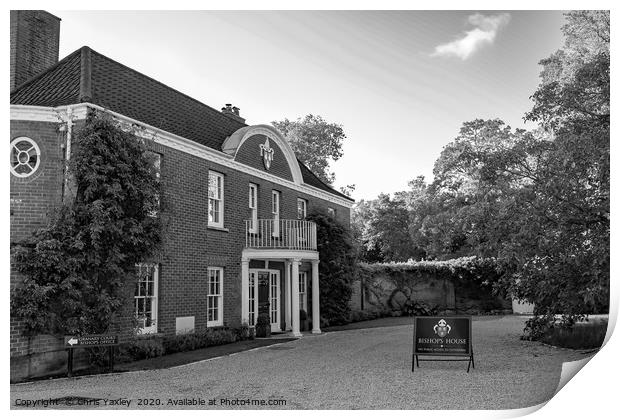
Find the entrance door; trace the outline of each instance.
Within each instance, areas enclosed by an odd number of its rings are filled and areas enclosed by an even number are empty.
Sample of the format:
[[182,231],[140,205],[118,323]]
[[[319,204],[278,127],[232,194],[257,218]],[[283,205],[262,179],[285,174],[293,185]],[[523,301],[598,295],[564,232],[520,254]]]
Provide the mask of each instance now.
[[270,311],[271,326],[271,330],[275,332],[280,332],[280,292],[279,271],[273,271],[269,273],[270,285],[269,291]]
[[261,306],[267,304],[269,305],[269,312],[271,328],[271,332],[280,332],[280,275],[279,271],[275,270],[250,270],[249,275],[249,288],[248,292],[249,319],[250,325],[255,325]]

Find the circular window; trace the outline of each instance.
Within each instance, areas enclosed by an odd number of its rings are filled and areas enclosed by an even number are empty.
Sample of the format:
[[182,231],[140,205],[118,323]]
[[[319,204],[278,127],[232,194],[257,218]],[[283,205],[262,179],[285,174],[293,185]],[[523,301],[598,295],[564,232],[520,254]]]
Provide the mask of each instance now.
[[10,166],[12,174],[18,177],[27,177],[36,171],[40,163],[40,149],[34,141],[26,137],[18,137],[11,142],[10,155]]

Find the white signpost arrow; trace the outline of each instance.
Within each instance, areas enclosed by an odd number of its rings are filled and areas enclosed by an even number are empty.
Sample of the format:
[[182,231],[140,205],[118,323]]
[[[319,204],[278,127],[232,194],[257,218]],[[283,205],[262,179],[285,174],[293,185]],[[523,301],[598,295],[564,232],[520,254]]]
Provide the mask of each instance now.
[[78,340],[76,338],[72,338],[67,341],[67,343],[71,346],[72,346],[78,343]]

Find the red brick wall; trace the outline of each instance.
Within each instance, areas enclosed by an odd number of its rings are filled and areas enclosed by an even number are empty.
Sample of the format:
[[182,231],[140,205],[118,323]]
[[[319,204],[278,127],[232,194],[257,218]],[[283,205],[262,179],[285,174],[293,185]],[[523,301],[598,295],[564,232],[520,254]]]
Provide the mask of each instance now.
[[270,146],[274,151],[274,156],[271,164],[269,170],[266,169],[263,162],[263,156],[259,153],[261,152],[260,145],[264,144],[266,140],[266,136],[257,134],[249,137],[241,146],[236,153],[235,160],[239,162],[291,181],[293,180],[291,170],[286,159],[284,154],[275,141],[270,140]]
[[[230,325],[239,325],[241,313],[240,268],[242,251],[245,245],[245,221],[250,215],[248,204],[248,186],[250,182],[258,185],[258,218],[271,218],[271,190],[281,191],[281,219],[297,219],[297,197],[308,200],[308,213],[315,208],[325,209],[329,206],[337,210],[337,217],[342,223],[349,224],[349,209],[250,175],[159,145],[152,145],[153,150],[162,154],[161,172],[163,188],[162,215],[164,222],[164,237],[161,249],[159,295],[159,332],[166,334],[175,334],[175,317],[195,316],[195,329],[200,330],[206,328],[207,310],[207,270],[209,266],[224,267],[224,321]],[[224,175],[224,231],[208,228],[207,210],[208,196],[208,170],[216,171]]]
[[10,86],[11,90],[47,69],[58,61],[59,47],[60,19],[44,11],[28,10],[11,10],[10,15]]
[[[50,214],[62,202],[64,147],[64,134],[58,131],[59,124],[53,123],[26,121],[11,121],[10,128],[10,141],[18,137],[27,137],[35,141],[40,150],[40,163],[36,171],[26,178],[18,178],[10,173],[10,240],[12,246],[21,242],[30,237],[33,231],[46,225]],[[20,377],[17,371],[37,372],[37,362],[33,363],[28,356],[33,353],[42,353],[55,350],[62,344],[57,338],[50,336],[41,336],[31,339],[21,334],[23,327],[23,322],[12,318],[10,322],[10,333],[11,377]],[[21,275],[12,269],[10,276],[11,289],[22,279]]]
[[58,131],[59,124],[55,123],[24,121],[11,121],[10,128],[10,141],[21,136],[27,137],[36,142],[41,152],[39,166],[36,172],[25,178],[19,178],[10,174],[10,209],[11,227],[10,234],[12,243],[20,242],[27,238],[36,229],[46,225],[49,213],[62,201],[64,147],[64,134]]
[[[161,160],[163,241],[161,246],[148,261],[160,263],[159,283],[158,332],[174,336],[176,317],[195,316],[195,330],[203,330],[207,324],[207,271],[209,266],[224,267],[223,291],[225,323],[232,326],[239,325],[241,314],[241,254],[245,244],[245,220],[249,218],[248,197],[248,186],[250,182],[258,185],[258,218],[271,218],[271,193],[273,189],[280,191],[281,219],[297,219],[297,197],[308,200],[308,213],[315,208],[335,208],[340,222],[349,224],[349,209],[279,185],[158,144],[151,144],[150,149],[163,155]],[[48,213],[61,202],[63,179],[63,135],[57,132],[57,124],[21,121],[12,121],[11,126],[11,139],[18,136],[28,136],[37,142],[42,151],[41,164],[36,174],[23,180],[11,176],[11,198],[22,200],[11,203],[11,242],[22,240],[34,229],[45,225]],[[33,354],[41,360],[40,369],[46,363],[58,365],[58,358],[66,357],[59,351],[53,363],[41,353],[62,349],[62,342],[48,336],[38,337],[31,342],[28,350],[28,339],[20,335],[20,322],[11,320],[11,356],[17,369],[32,369]],[[208,229],[208,170],[214,170],[224,175],[224,230]],[[123,319],[121,335],[128,337],[130,321]],[[10,278],[13,284],[19,279],[13,271]]]

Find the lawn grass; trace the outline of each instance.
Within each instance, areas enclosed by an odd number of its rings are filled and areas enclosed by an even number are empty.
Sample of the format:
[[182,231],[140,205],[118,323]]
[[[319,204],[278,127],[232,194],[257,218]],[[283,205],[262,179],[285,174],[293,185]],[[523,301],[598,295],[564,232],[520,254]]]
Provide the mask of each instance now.
[[586,322],[580,322],[569,328],[556,327],[549,330],[541,339],[543,343],[559,347],[574,349],[590,349],[599,348],[603,343],[606,334],[608,323],[607,319],[592,319]]

